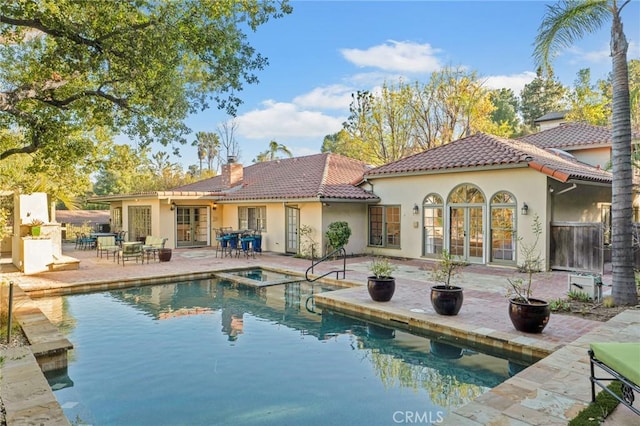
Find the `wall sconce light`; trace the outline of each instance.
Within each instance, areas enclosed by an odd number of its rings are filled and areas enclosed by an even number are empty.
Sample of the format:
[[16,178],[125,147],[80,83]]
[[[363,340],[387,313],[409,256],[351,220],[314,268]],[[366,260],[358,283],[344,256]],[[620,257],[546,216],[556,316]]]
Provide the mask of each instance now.
[[413,210],[413,214],[416,215],[418,215],[420,210],[418,205],[416,204],[414,204]]
[[216,210],[217,208],[217,204],[213,204],[211,207],[212,210]]
[[527,215],[528,213],[529,206],[525,203],[523,203],[523,205],[521,209],[521,214],[523,215]]
[[171,211],[174,211],[176,207],[176,203],[174,202],[172,202],[170,208]]

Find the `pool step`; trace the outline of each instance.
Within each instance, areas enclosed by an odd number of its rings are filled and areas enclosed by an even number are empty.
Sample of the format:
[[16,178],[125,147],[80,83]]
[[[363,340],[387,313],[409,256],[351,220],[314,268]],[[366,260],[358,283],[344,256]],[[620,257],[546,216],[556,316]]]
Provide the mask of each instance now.
[[80,260],[69,256],[63,255],[58,256],[54,255],[54,262],[48,265],[50,272],[57,271],[74,270],[78,270],[80,266]]

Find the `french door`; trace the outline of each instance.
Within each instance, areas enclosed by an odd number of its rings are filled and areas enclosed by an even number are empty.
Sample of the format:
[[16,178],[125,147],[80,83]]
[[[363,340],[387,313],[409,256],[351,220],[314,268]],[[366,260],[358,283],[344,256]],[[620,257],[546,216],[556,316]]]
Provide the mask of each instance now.
[[287,206],[285,214],[286,216],[286,233],[285,237],[286,245],[286,253],[298,254],[299,236],[299,208]]
[[481,206],[469,206],[461,207],[450,207],[450,254],[470,263],[483,263],[484,243],[484,232],[483,209]]
[[208,245],[209,228],[208,223],[209,219],[207,214],[208,212],[208,207],[176,207],[176,229],[177,235],[176,237],[177,247],[183,247],[204,246]]

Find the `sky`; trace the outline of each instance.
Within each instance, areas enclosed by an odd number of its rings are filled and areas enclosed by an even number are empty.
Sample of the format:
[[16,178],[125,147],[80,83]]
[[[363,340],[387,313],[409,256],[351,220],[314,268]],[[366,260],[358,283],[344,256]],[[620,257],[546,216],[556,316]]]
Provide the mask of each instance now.
[[[248,40],[270,63],[265,69],[257,72],[259,84],[245,86],[239,96],[243,100],[236,117],[236,139],[240,146],[239,162],[249,166],[259,153],[267,150],[272,139],[284,145],[296,156],[319,153],[325,136],[338,132],[348,117],[351,94],[359,90],[374,90],[386,82],[427,82],[430,74],[446,66],[459,67],[476,72],[488,88],[512,88],[516,96],[535,76],[536,66],[532,57],[534,39],[549,1],[298,1],[290,1],[294,12],[279,19],[272,20],[249,35]],[[561,52],[553,62],[555,75],[566,86],[572,86],[580,69],[591,68],[592,82],[599,78],[605,78],[612,68],[609,53],[610,23],[600,30]],[[640,0],[633,0],[623,11],[622,19],[629,46],[628,59],[640,59]],[[215,107],[188,118],[186,123],[194,132],[187,139],[193,141],[197,131],[215,132],[230,117]],[[181,156],[172,158],[185,168],[198,163],[196,147],[180,146]]]

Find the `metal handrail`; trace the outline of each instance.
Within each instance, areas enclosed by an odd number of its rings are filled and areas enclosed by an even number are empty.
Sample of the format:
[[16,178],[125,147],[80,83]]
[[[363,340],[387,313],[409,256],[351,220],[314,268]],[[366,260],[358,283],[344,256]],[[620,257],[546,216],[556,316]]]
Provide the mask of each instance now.
[[[313,282],[330,274],[336,273],[336,279],[340,279],[338,274],[342,273],[342,279],[345,279],[346,269],[346,251],[343,246],[328,254],[316,261],[312,261],[312,265],[306,270],[305,275],[305,279],[309,282]],[[342,270],[333,270],[312,279],[309,278],[309,272],[313,273],[314,267],[323,262],[327,260],[331,257],[338,255],[342,256],[343,264]]]

